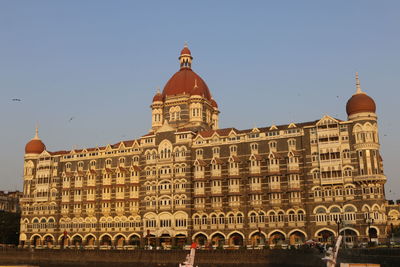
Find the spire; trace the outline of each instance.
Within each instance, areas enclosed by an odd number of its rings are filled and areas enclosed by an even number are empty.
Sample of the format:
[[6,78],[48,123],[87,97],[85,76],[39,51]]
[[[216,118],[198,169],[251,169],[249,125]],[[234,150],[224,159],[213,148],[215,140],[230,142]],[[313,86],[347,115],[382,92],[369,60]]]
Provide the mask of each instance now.
[[38,127],[38,123],[35,128],[35,135],[33,139],[36,140],[40,140],[38,133],[39,132]]
[[358,72],[356,72],[356,94],[360,94],[363,93],[361,89],[360,84]]
[[191,52],[188,47],[187,42],[185,42],[184,47],[181,51],[179,59],[180,63],[180,65],[181,69],[186,68],[191,69],[191,65],[193,57],[191,56]]

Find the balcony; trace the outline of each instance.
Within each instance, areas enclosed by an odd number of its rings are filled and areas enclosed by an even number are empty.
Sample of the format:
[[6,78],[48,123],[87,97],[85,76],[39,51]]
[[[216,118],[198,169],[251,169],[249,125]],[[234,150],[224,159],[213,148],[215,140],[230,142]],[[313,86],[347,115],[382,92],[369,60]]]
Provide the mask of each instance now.
[[139,176],[133,176],[131,177],[130,178],[130,183],[139,183]]
[[212,208],[215,209],[221,209],[222,207],[222,202],[215,202],[213,203],[212,204]]
[[124,199],[125,195],[125,193],[123,192],[117,192],[116,195],[116,199]]
[[203,203],[195,203],[194,207],[195,205],[195,209],[202,210],[206,209],[205,208],[205,204]]
[[373,175],[369,175],[355,176],[354,178],[354,182],[385,182],[386,180],[386,176],[382,174],[375,174]]
[[205,193],[205,192],[204,188],[195,188],[194,193],[196,195],[204,195]]
[[253,207],[260,207],[262,204],[262,200],[251,200],[250,203]]
[[103,178],[103,182],[102,180],[103,185],[111,185],[111,178]]
[[238,185],[230,185],[228,188],[230,193],[239,193],[240,191],[240,186]]
[[125,177],[117,177],[116,180],[116,184],[120,184],[121,185],[125,184]]
[[132,198],[136,199],[139,198],[139,192],[137,191],[132,191],[129,193],[129,197]]
[[280,172],[280,168],[279,165],[274,164],[273,166],[272,164],[268,166],[268,172],[271,174],[278,173]]
[[211,193],[214,194],[221,194],[222,192],[222,187],[218,186],[214,186],[216,187],[211,187]]
[[231,201],[233,202],[229,202],[229,207],[232,208],[239,208],[241,205],[240,201]]
[[75,195],[74,198],[74,202],[81,202],[82,200],[82,196],[80,195]]
[[195,171],[194,174],[194,178],[196,179],[200,179],[204,178],[205,172],[203,171]]
[[96,179],[88,179],[87,182],[87,186],[92,187],[96,185],[95,180]]
[[249,170],[250,174],[260,174],[261,172],[261,167],[259,166],[251,166]]
[[262,190],[262,186],[261,183],[254,183],[250,185],[250,190],[253,191],[260,191]]

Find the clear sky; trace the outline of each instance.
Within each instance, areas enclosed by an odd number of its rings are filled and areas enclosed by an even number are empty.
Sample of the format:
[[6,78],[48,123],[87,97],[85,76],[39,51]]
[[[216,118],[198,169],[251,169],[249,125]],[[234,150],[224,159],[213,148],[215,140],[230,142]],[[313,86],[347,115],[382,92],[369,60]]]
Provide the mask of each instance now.
[[[140,137],[150,129],[151,121],[149,104],[157,88],[163,88],[170,76],[178,70],[178,55],[186,40],[194,56],[193,69],[206,81],[221,110],[220,127],[235,127],[240,129],[314,120],[326,114],[346,120],[345,105],[347,100],[355,91],[354,72],[359,71],[362,89],[376,100],[385,170],[388,180],[386,190],[389,199],[400,198],[399,127],[400,41],[400,1],[232,1],[77,1],[32,1],[2,0],[0,7],[0,189],[8,190],[21,189],[24,146],[33,137],[36,122],[40,124],[40,136],[50,151],[97,146]],[[12,98],[21,98],[22,102],[13,102]]]

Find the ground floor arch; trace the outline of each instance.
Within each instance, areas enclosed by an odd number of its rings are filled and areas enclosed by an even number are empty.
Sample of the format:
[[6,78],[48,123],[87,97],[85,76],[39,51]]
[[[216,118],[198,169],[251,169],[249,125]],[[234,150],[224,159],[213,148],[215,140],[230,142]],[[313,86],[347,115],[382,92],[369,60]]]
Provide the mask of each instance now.
[[317,231],[316,234],[315,234],[319,242],[323,243],[334,244],[335,240],[335,233],[333,230],[326,228],[325,228]]
[[139,247],[140,245],[140,236],[136,234],[133,234],[129,236],[128,239],[128,245]]
[[100,239],[100,246],[111,246],[112,244],[112,239],[110,235],[108,234],[104,234],[100,237],[99,241]]
[[267,239],[266,238],[266,234],[264,232],[260,231],[253,231],[249,236],[250,243],[252,246],[265,245]]
[[33,235],[31,238],[31,245],[35,247],[41,246],[42,244],[42,238],[41,236],[37,234],[38,235]]
[[200,233],[196,233],[193,238],[193,241],[199,246],[205,246],[207,244],[208,238],[206,234],[201,232]]
[[225,244],[225,235],[219,232],[217,232],[211,235],[211,245],[215,247],[223,247]]
[[96,238],[94,235],[90,234],[84,237],[84,244],[87,246],[95,246]]
[[299,230],[293,230],[288,234],[289,238],[289,245],[299,246],[305,243],[307,237],[305,233],[303,231]]
[[116,234],[118,235],[115,235],[114,239],[114,243],[117,248],[123,248],[126,242],[126,238],[125,235],[121,234]]
[[280,231],[274,231],[269,234],[269,245],[273,246],[277,246],[281,245],[285,242],[286,238],[284,233]]
[[356,230],[352,228],[346,227],[348,228],[341,229],[339,234],[343,236],[343,241],[346,246],[354,246],[358,241],[359,236],[359,232]]
[[48,248],[52,248],[55,244],[55,240],[54,236],[50,235],[52,234],[48,234],[44,236],[43,241],[43,246]]
[[244,237],[242,233],[238,232],[234,232],[230,234],[229,233],[228,241],[228,245],[231,246],[240,246],[240,247],[244,245]]
[[178,234],[176,235],[175,236],[175,244],[177,247],[182,248],[186,245],[187,241],[187,236],[183,234]]
[[77,247],[81,247],[83,244],[83,237],[81,235],[77,234],[73,236],[72,239],[72,246]]

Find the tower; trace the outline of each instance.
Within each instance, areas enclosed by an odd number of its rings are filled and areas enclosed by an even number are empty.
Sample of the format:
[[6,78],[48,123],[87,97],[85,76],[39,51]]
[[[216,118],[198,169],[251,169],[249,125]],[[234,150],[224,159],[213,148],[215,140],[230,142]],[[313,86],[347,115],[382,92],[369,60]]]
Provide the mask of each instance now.
[[219,112],[217,103],[212,97],[209,88],[202,78],[192,70],[192,63],[193,57],[186,43],[184,47],[181,51],[179,58],[180,66],[180,70],[173,75],[166,84],[162,92],[157,92],[153,99],[152,106],[152,130],[156,131],[167,121],[170,126],[176,129],[185,128],[198,128],[202,130],[214,129],[218,129],[218,122]]

